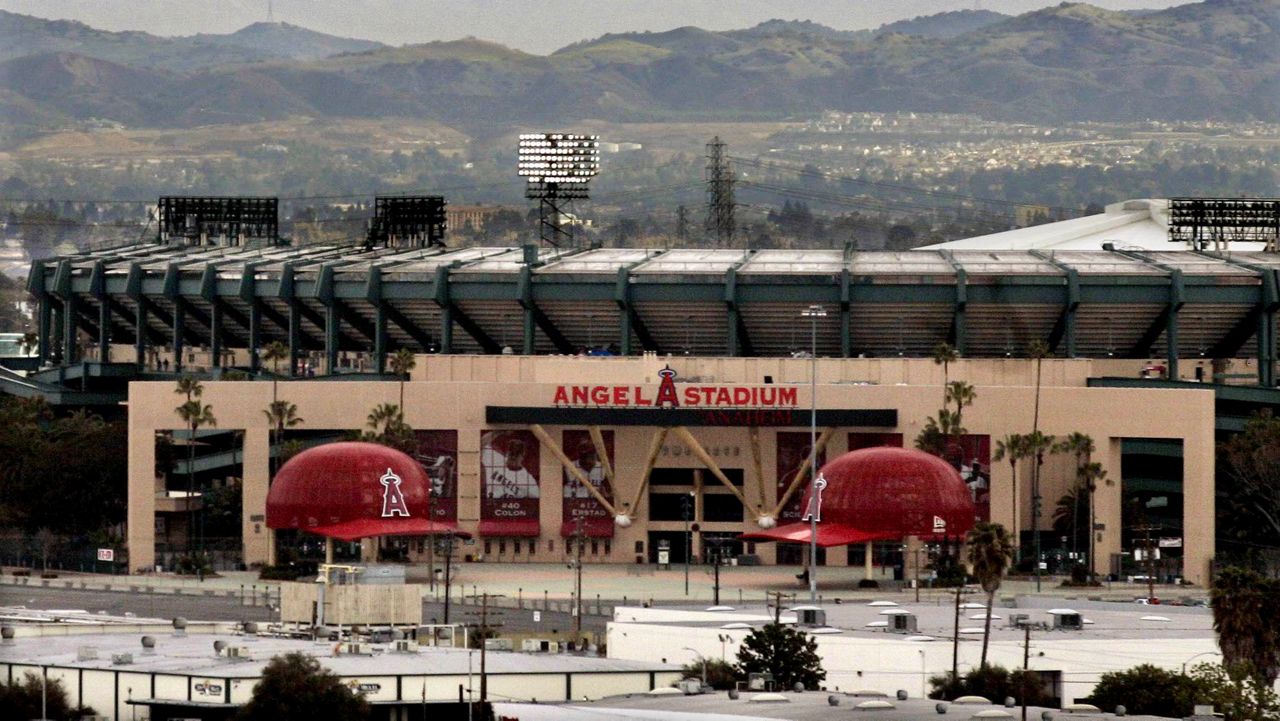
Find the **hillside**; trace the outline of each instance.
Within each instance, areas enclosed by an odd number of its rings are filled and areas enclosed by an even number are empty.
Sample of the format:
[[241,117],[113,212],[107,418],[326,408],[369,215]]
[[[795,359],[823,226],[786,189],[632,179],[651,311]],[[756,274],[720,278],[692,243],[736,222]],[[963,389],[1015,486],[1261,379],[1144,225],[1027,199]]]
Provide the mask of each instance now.
[[228,35],[202,34],[188,37],[168,38],[141,32],[107,32],[73,21],[51,21],[0,10],[0,61],[36,54],[65,52],[123,65],[180,72],[276,59],[313,60],[341,53],[358,52],[384,47],[380,43],[336,37],[281,23],[256,23]]
[[968,112],[999,119],[1038,121],[1173,119],[1280,120],[1280,0],[1211,0],[1149,13],[1114,12],[1072,2],[1014,17],[968,11],[914,19],[871,33],[846,33],[809,22],[774,20],[743,31],[718,32],[688,26],[664,32],[611,34],[540,57],[474,38],[394,48],[322,35],[284,24],[256,24],[231,35],[165,39],[138,33],[106,33],[74,23],[58,23],[0,13],[0,54],[0,93],[8,122],[97,118],[144,126],[183,126],[279,119],[299,114],[317,117],[411,117],[453,123],[517,124],[570,122],[590,118],[620,121],[659,121],[704,118],[727,120],[785,118],[827,109]]

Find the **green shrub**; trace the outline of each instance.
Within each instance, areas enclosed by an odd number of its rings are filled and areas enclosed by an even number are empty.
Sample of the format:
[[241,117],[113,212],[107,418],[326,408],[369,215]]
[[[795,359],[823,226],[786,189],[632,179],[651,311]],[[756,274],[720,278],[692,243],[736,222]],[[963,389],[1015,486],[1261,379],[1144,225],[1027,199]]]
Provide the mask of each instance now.
[[[716,659],[705,659],[705,684],[717,690],[728,690],[736,687],[736,683],[741,677],[734,665],[725,661]],[[682,667],[683,677],[703,679],[704,667],[703,662],[695,661]]]
[[950,674],[932,677],[930,681],[931,689],[929,698],[950,700],[967,695],[981,696],[1000,704],[1006,697],[1013,697],[1018,703],[1022,703],[1025,688],[1026,704],[1031,705],[1043,705],[1051,699],[1045,692],[1041,679],[1036,671],[1009,670],[997,665],[989,665],[984,668],[977,668],[955,680]]

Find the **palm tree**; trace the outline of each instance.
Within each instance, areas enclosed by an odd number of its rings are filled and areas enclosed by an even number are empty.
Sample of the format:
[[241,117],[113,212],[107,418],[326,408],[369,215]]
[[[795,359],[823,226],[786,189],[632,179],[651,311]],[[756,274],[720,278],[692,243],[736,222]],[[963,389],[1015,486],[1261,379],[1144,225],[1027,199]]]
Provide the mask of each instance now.
[[1223,666],[1242,668],[1266,688],[1272,688],[1280,670],[1280,636],[1274,623],[1278,604],[1277,594],[1280,584],[1275,580],[1266,578],[1254,570],[1237,567],[1226,567],[1214,579],[1211,591],[1211,602],[1214,628],[1218,635],[1218,643],[1223,655]]
[[270,362],[272,365],[273,384],[272,393],[272,400],[273,404],[277,401],[278,381],[279,374],[278,369],[279,362],[289,357],[289,348],[282,342],[277,340],[272,342],[262,349],[261,354],[262,360]]
[[[1086,434],[1079,432],[1073,432],[1054,446],[1053,453],[1071,453],[1075,458],[1076,487],[1087,485],[1084,475],[1084,470],[1089,463],[1092,454],[1096,449],[1093,439]],[[1071,525],[1072,551],[1074,556],[1077,550],[1076,543],[1078,536],[1078,517],[1073,516]],[[1081,491],[1075,489],[1071,495],[1076,496],[1081,495]],[[1088,561],[1092,565],[1092,555]]]
[[986,668],[992,609],[995,595],[1009,566],[1013,553],[1013,547],[1006,528],[999,523],[979,522],[969,532],[966,539],[968,554],[968,559],[972,572],[987,595],[987,609],[985,615],[984,632],[980,668]]
[[1035,576],[1039,579],[1039,565],[1041,553],[1039,523],[1041,511],[1042,499],[1039,492],[1039,468],[1043,464],[1045,454],[1052,452],[1054,445],[1054,436],[1042,434],[1038,429],[1023,437],[1025,442],[1024,457],[1032,461],[1032,478],[1031,482],[1032,502],[1032,522],[1033,542],[1035,558],[1034,568]]
[[1107,474],[1099,462],[1090,462],[1085,466],[1083,474],[1084,486],[1088,493],[1088,559],[1089,577],[1090,583],[1094,582],[1096,573],[1095,559],[1096,540],[1095,497],[1098,483],[1106,481]]
[[946,403],[949,384],[949,365],[958,360],[959,356],[958,351],[948,343],[942,342],[932,348],[932,356],[934,364],[943,366],[944,376],[944,406]]
[[1021,434],[1008,434],[1004,439],[997,440],[993,456],[993,460],[997,462],[1008,459],[1011,469],[1011,499],[1012,527],[1011,534],[1015,550],[1015,555],[1020,562],[1019,525],[1019,518],[1020,506],[1017,483],[1017,463],[1026,457],[1026,438]]
[[949,383],[946,389],[945,403],[956,403],[955,411],[949,414],[948,422],[954,450],[957,454],[956,465],[963,465],[963,450],[960,444],[961,437],[967,432],[962,423],[963,409],[967,406],[972,404],[976,398],[976,392],[972,385],[963,381],[955,381]]
[[174,410],[190,431],[187,441],[188,449],[188,491],[186,501],[189,514],[188,543],[188,555],[191,554],[192,536],[195,526],[195,517],[192,505],[195,484],[194,451],[197,431],[204,426],[216,426],[216,421],[211,406],[202,402],[203,386],[198,380],[190,376],[183,376],[177,383],[176,393],[185,396],[187,400]]
[[[271,430],[271,446],[279,454],[279,445],[285,429],[295,427],[303,423],[304,419],[298,415],[296,404],[286,401],[272,401],[263,412],[267,419]],[[278,468],[279,463],[272,463],[271,466],[270,477],[274,478],[274,468]]]
[[405,383],[408,379],[411,371],[416,367],[416,358],[411,350],[405,348],[401,348],[391,357],[391,365],[393,373],[400,377],[399,400],[399,408],[404,409],[404,397]]
[[[1040,549],[1039,520],[1041,500],[1040,493],[1040,474],[1044,452],[1049,449],[1051,446],[1036,449],[1033,457],[1035,461],[1032,468],[1032,486],[1033,504],[1032,508],[1035,555],[1035,574],[1038,592],[1040,588]],[[1039,432],[1039,417],[1043,358],[1051,355],[1049,345],[1042,340],[1037,339],[1028,345],[1028,357],[1035,359],[1035,388],[1033,414],[1033,435],[1042,438]]]

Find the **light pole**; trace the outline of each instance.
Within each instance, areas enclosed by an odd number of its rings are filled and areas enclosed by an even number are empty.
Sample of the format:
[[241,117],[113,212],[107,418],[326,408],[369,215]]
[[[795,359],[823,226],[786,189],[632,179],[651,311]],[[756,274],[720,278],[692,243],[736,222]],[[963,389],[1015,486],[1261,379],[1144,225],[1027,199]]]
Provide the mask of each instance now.
[[817,526],[820,500],[817,495],[819,491],[817,483],[818,476],[816,438],[816,331],[818,319],[827,317],[826,309],[821,305],[811,305],[800,314],[811,321],[811,413],[810,476],[810,501],[813,506],[810,513],[809,585],[811,604],[817,604],[817,584],[816,577],[817,555]]
[[733,641],[732,637],[727,634],[718,634],[718,639],[722,645],[722,662],[726,661],[726,644]]
[[696,655],[697,659],[701,662],[702,672],[701,682],[703,686],[707,686],[707,660],[700,652],[688,647],[684,647],[681,649],[690,651]]
[[917,649],[918,652],[921,658],[921,698],[923,699],[928,698],[927,689],[927,677],[926,658],[925,651],[921,649]]
[[1217,651],[1210,651],[1206,652],[1202,652],[1192,656],[1182,663],[1182,674],[1185,675],[1187,671],[1187,667],[1189,663],[1197,658],[1208,656],[1221,656],[1222,654]]

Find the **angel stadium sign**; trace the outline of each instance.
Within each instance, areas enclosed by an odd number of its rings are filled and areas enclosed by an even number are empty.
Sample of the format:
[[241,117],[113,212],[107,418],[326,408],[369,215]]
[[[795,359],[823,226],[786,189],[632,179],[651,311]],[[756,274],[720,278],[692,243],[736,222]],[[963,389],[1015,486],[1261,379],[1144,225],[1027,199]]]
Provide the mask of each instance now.
[[561,385],[556,387],[552,403],[558,407],[672,408],[686,407],[703,409],[714,408],[795,408],[797,404],[797,389],[793,387],[675,384],[676,372],[668,366],[658,372],[660,379],[657,389],[636,385]]

